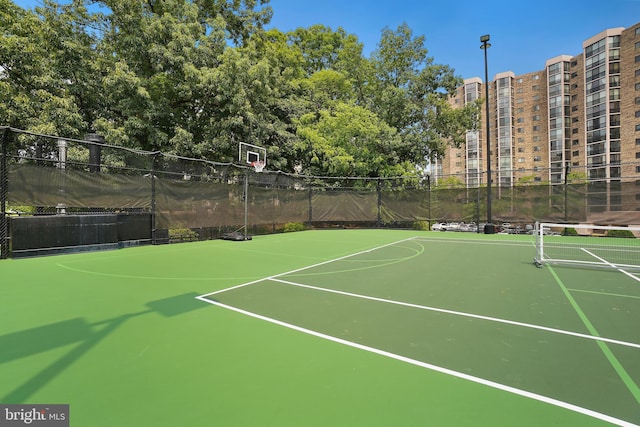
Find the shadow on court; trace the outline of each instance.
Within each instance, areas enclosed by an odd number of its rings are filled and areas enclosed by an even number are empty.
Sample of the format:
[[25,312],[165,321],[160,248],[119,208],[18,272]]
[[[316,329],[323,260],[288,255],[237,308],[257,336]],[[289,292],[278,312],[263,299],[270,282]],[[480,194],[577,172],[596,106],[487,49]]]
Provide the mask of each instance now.
[[73,344],[78,344],[52,363],[36,373],[22,384],[4,396],[0,396],[0,401],[6,403],[19,403],[26,402],[31,396],[79,359],[128,320],[140,316],[152,313],[156,313],[166,317],[172,317],[206,307],[207,306],[194,298],[199,294],[193,293],[188,293],[153,301],[146,304],[147,309],[134,313],[127,314],[91,324],[82,318],[77,318],[12,333],[0,336],[0,364],[6,363],[58,348]]

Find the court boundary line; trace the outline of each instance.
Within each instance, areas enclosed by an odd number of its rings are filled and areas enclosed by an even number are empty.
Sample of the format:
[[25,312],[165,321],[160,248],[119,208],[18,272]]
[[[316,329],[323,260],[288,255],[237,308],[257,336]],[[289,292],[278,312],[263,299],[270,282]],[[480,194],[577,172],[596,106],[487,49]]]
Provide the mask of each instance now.
[[509,386],[485,379],[407,357],[326,334],[269,317],[235,307],[212,300],[203,295],[195,298],[204,302],[280,326],[343,345],[365,351],[402,362],[482,385],[545,403],[623,427],[640,427],[636,424],[566,402],[546,396]]
[[[639,278],[632,274],[621,268],[621,265],[612,263],[598,256],[586,249],[582,247],[580,249],[588,254],[593,257],[615,269],[620,272],[635,280],[640,282],[640,278]],[[628,265],[623,265],[626,266]]]
[[285,272],[270,276],[265,277],[231,287],[200,295],[196,299],[203,299],[199,297],[205,297],[228,291],[237,289],[251,285],[263,281],[272,279],[306,270],[316,267],[332,263],[366,253],[372,252],[380,249],[416,239],[417,235],[409,238],[403,239],[357,252],[349,254],[344,256],[331,259],[302,267]]
[[533,329],[597,341],[602,341],[614,344],[640,349],[640,343],[634,343],[598,336],[591,335],[538,325],[515,321],[476,314],[416,304],[376,297],[336,290],[318,287],[284,280],[275,278],[271,278],[264,281],[274,281],[289,285],[342,295],[385,303],[441,313],[454,315],[505,324]]
[[[614,371],[616,372],[620,379],[625,385],[635,400],[640,404],[640,389],[623,365],[619,361],[615,355],[604,341],[596,341],[598,346]],[[585,326],[590,333],[595,336],[601,336],[586,314],[575,300],[553,268],[548,268],[551,274],[574,310]]]
[[631,295],[619,294],[604,292],[594,291],[581,289],[571,288],[567,288],[569,291],[581,293],[586,293],[600,295],[616,297],[627,298],[636,299],[640,299],[640,296]]
[[[214,295],[267,281],[286,282],[277,278],[370,252],[409,241],[418,239],[424,241],[435,240],[447,242],[473,243],[502,245],[503,242],[484,242],[469,240],[420,238],[424,236],[413,236],[407,238],[310,265],[288,271],[197,296],[196,299],[214,305],[251,317],[330,341],[376,354],[444,374],[545,403],[617,425],[623,427],[640,427],[639,425],[553,398],[492,381],[414,359],[319,332],[225,304],[209,298]],[[622,341],[611,340],[606,338],[563,331],[567,334],[598,341],[608,341],[624,345]],[[530,325],[535,329],[545,330],[545,326]],[[478,316],[479,319],[486,316],[466,314],[470,317]],[[633,347],[640,346],[632,343],[626,343]],[[506,323],[513,322],[502,319]],[[324,291],[329,289],[317,288]]]

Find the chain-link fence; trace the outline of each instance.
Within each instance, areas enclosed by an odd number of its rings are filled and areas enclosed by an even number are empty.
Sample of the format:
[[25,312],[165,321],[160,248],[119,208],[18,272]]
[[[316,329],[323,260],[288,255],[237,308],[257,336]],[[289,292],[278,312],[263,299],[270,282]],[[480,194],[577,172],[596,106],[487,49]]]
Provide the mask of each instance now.
[[[265,170],[259,174],[248,166],[179,157],[158,152],[136,150],[105,144],[100,136],[91,134],[80,140],[37,134],[6,127],[2,129],[2,156],[0,160],[0,174],[2,211],[0,227],[1,256],[5,258],[16,249],[16,242],[12,240],[11,224],[18,218],[52,216],[118,215],[118,223],[131,223],[130,216],[146,216],[148,221],[137,221],[150,229],[145,239],[133,233],[138,240],[159,243],[170,241],[211,239],[244,227],[251,234],[277,233],[290,223],[301,223],[315,227],[369,227],[424,228],[435,222],[448,221],[481,223],[487,219],[487,187],[465,188],[461,178],[435,177],[358,178],[342,177],[312,177]],[[623,179],[589,180],[574,168],[572,177],[555,184],[517,178],[518,184],[510,186],[493,186],[491,194],[492,221],[497,223],[530,224],[536,221],[627,225],[640,223],[640,176],[628,175]],[[523,177],[541,175],[539,167],[534,171],[516,171]],[[638,172],[636,163],[620,166],[623,170]],[[501,182],[496,175],[493,182]]]

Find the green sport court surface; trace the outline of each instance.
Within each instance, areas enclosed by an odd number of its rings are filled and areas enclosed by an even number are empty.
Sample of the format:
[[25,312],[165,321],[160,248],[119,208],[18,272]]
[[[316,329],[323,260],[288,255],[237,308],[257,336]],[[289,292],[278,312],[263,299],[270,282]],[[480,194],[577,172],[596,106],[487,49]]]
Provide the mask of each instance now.
[[640,425],[640,282],[637,275],[612,270],[533,266],[535,251],[532,236],[492,235],[382,230],[326,230],[259,236],[248,242],[210,241],[25,259],[0,261],[0,403],[69,404],[71,426],[571,426]]

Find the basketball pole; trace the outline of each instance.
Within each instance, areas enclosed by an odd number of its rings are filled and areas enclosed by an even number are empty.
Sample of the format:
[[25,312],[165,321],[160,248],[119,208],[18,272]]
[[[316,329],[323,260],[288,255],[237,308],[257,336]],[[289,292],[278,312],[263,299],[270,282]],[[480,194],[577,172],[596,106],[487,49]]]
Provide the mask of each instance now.
[[246,241],[248,238],[247,228],[248,220],[248,188],[249,174],[249,170],[245,170],[244,189],[244,240]]

